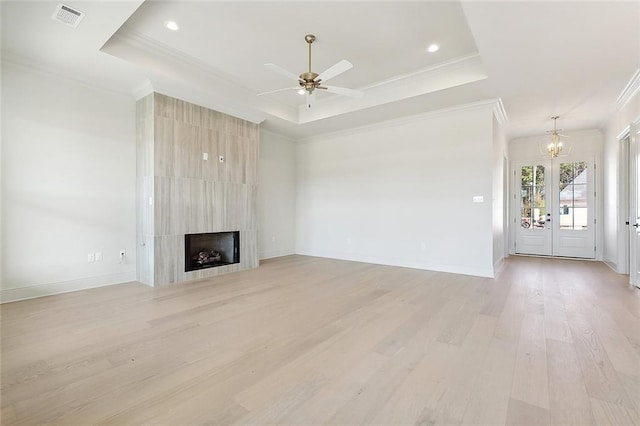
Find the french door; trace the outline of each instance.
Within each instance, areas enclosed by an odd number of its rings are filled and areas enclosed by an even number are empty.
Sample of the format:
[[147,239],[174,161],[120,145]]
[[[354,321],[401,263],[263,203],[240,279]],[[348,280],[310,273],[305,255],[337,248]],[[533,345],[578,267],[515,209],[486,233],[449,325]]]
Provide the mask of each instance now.
[[595,185],[594,160],[581,158],[563,158],[561,159],[534,161],[517,164],[514,171],[516,193],[514,194],[515,208],[515,253],[525,254],[585,258],[595,258]]

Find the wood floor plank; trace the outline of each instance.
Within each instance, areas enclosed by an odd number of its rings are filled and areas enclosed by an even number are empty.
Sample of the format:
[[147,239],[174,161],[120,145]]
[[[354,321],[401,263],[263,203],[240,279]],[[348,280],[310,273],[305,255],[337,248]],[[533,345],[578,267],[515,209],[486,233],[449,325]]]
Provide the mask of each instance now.
[[472,388],[471,396],[469,400],[463,417],[462,424],[467,425],[490,424],[505,424],[511,392],[511,387],[517,352],[517,343],[506,340],[498,339],[494,337],[489,344],[484,362],[480,368],[480,372]]
[[511,398],[545,409],[549,409],[549,393],[547,369],[547,362],[546,343],[544,331],[544,315],[537,313],[528,313],[523,319],[512,387]]
[[604,425],[640,425],[640,417],[636,411],[627,408],[607,401],[603,401],[596,398],[591,398],[591,404],[594,417],[597,424]]
[[310,419],[315,419],[327,422],[342,407],[352,398],[356,398],[362,393],[362,389],[371,378],[375,374],[388,362],[389,358],[376,352],[373,352],[364,357],[360,362],[330,385],[325,386],[314,398],[309,398],[295,409],[290,411],[282,421],[286,424],[304,424]]
[[546,344],[550,401],[550,415],[551,423],[555,425],[590,425],[594,423],[589,400],[575,350],[572,344],[564,342],[548,339]]
[[633,403],[628,395],[603,346],[598,335],[586,317],[584,313],[572,311],[568,315],[569,321],[572,331],[576,351],[587,391],[590,397],[620,405],[633,409]]
[[550,424],[549,414],[548,410],[534,405],[528,404],[522,401],[512,398],[509,402],[506,424],[516,426],[541,426]]
[[156,288],[130,283],[0,305],[0,420],[3,425],[58,424],[375,424],[639,424],[640,360],[640,291],[629,287],[624,278],[597,262],[510,257],[496,279],[303,256],[289,256],[262,262],[258,269]]

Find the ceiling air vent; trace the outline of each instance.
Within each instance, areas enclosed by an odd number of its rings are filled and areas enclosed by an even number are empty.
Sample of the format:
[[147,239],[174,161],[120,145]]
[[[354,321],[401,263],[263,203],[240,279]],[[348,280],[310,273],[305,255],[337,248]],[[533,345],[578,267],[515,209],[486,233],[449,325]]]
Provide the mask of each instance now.
[[66,25],[76,28],[85,15],[85,13],[72,8],[61,3],[60,2],[51,18]]

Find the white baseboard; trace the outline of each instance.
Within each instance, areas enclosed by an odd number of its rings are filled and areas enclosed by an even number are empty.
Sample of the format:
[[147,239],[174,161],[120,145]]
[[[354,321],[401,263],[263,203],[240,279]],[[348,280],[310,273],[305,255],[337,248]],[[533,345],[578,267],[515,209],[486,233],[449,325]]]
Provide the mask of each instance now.
[[614,272],[619,273],[620,273],[618,270],[617,265],[615,262],[608,260],[603,261],[603,263],[604,263],[614,271]]
[[314,250],[303,248],[298,248],[295,254],[335,259],[377,264],[383,265],[404,267],[418,269],[458,274],[494,278],[494,273],[493,268],[486,268],[470,267],[459,265],[450,265],[391,258],[357,254]]
[[3,289],[0,292],[0,303],[5,303],[70,292],[104,286],[134,281],[136,280],[136,271],[130,271],[116,274],[84,278],[74,280],[15,288]]
[[279,250],[275,250],[264,252],[260,252],[259,255],[259,260],[263,260],[268,259],[280,257],[296,254],[294,249],[281,249]]

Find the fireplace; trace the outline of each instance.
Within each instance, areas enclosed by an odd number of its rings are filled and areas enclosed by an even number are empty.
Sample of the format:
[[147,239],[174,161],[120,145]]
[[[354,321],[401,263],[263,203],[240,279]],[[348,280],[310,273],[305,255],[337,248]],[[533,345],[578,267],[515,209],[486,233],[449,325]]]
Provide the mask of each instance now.
[[240,262],[239,241],[239,231],[233,232],[206,233],[198,234],[185,234],[185,272],[239,263]]

